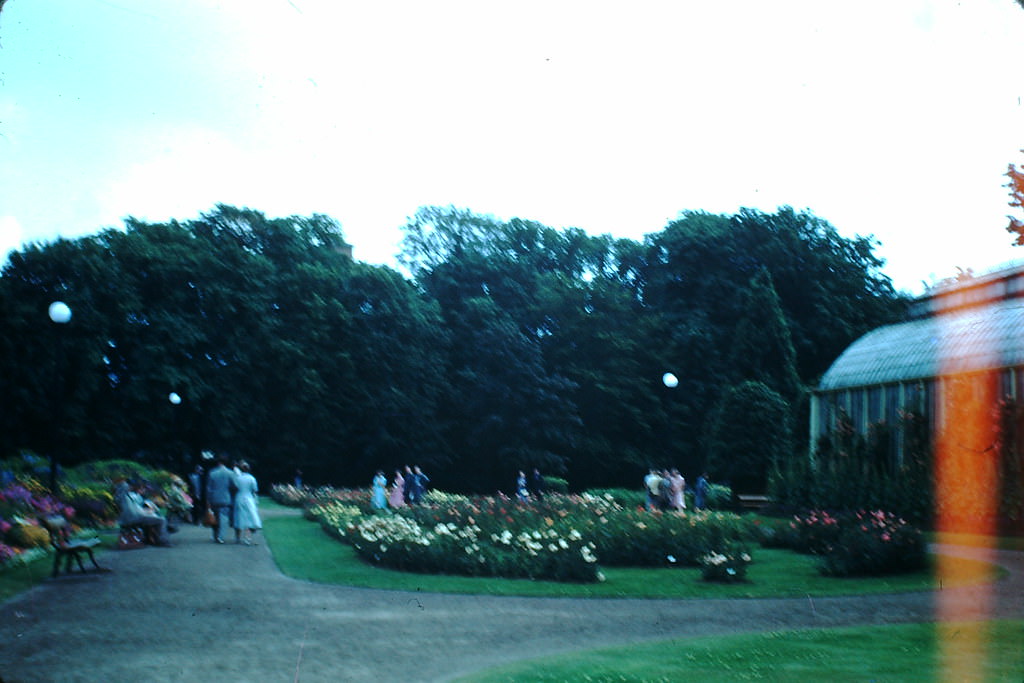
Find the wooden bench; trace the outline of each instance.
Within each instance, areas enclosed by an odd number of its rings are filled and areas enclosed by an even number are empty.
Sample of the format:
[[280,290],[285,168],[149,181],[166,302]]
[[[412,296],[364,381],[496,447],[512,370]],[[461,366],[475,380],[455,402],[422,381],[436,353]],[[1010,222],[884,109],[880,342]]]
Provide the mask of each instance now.
[[747,495],[737,495],[737,500],[741,508],[748,510],[759,510],[768,506],[771,501],[769,497],[764,495]]
[[101,543],[99,538],[79,539],[71,539],[70,534],[70,526],[66,518],[58,515],[41,520],[50,535],[50,541],[55,553],[53,572],[52,577],[58,576],[61,559],[66,560],[65,571],[71,573],[72,560],[76,561],[82,573],[86,572],[82,559],[82,555],[87,555],[97,570],[103,570],[96,561],[92,549]]

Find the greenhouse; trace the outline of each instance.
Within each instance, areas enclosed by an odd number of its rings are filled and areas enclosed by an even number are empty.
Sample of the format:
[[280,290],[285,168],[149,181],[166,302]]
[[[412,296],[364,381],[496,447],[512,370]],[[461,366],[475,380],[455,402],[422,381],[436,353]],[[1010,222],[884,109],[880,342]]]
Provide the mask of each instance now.
[[1024,398],[1024,263],[1020,263],[980,277],[973,277],[933,289],[913,303],[908,321],[875,329],[858,339],[839,356],[822,378],[811,399],[810,433],[812,454],[822,438],[833,432],[841,420],[847,421],[856,433],[866,436],[874,426],[886,425],[892,428],[893,455],[899,461],[902,457],[902,441],[899,437],[900,414],[910,410],[926,416],[934,430],[944,427],[946,400],[954,383],[969,383],[976,388],[975,396]]

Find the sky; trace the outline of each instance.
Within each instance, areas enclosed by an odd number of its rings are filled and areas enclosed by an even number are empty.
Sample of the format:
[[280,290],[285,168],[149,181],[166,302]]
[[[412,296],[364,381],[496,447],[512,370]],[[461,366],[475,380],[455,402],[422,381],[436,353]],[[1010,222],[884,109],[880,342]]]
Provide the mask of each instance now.
[[1024,257],[1005,229],[1008,220],[1007,165],[1024,163],[1024,75],[1019,63],[1024,11],[1014,0],[899,0],[666,1],[356,2],[338,0],[8,0],[0,14],[0,257],[22,244],[97,233],[132,216],[149,221],[188,220],[220,203],[256,208],[271,217],[323,213],[337,219],[358,260],[394,266],[403,224],[422,205],[452,205],[505,219],[517,217],[640,240],[689,209],[730,214],[745,206],[771,212],[783,205],[810,211],[849,237],[873,235],[895,286],[911,293],[962,268],[982,272]]

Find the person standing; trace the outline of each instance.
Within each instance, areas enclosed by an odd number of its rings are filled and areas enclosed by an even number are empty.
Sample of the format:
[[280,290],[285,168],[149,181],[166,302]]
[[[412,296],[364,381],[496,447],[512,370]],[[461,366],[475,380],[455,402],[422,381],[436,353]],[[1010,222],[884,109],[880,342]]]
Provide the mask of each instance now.
[[538,500],[543,499],[545,491],[545,481],[538,468],[534,468],[531,475],[530,484],[530,491],[534,498]]
[[427,485],[430,481],[426,474],[422,472],[421,467],[417,465],[413,467],[413,491],[410,497],[411,504],[418,504],[422,502],[427,490]]
[[698,477],[695,490],[695,509],[701,510],[706,508],[706,500],[709,484],[707,477],[707,472],[702,472],[702,474]]
[[403,507],[405,504],[404,495],[405,497],[405,481],[400,469],[396,469],[395,474],[388,501],[389,505],[393,508]]
[[646,506],[649,511],[654,511],[657,507],[661,478],[655,469],[651,468],[644,479],[644,487],[646,495]]
[[203,515],[206,508],[204,490],[204,470],[201,464],[197,464],[193,472],[189,474],[190,491],[193,499],[192,504],[191,516],[193,525],[197,525],[201,524]]
[[216,465],[210,472],[207,479],[206,499],[209,507],[214,514],[215,523],[212,529],[213,542],[224,543],[222,531],[230,524],[232,497],[231,489],[234,485],[234,474],[226,467],[227,459],[223,456],[217,456]]
[[386,483],[386,478],[381,470],[378,470],[375,475],[372,481],[372,487],[371,504],[376,509],[387,509],[387,495],[385,489]]
[[410,505],[414,503],[415,491],[415,474],[410,466],[406,465],[404,469],[404,484],[403,495],[405,504]]
[[257,530],[262,529],[262,525],[258,509],[258,486],[257,481],[251,473],[251,469],[248,463],[243,460],[238,463],[239,474],[235,478],[236,492],[234,498],[233,524],[236,531],[236,542],[252,545],[254,535]]
[[529,498],[529,494],[527,486],[527,479],[525,474],[521,469],[518,473],[516,483],[516,497],[521,502],[528,502]]
[[678,469],[673,468],[669,476],[671,484],[671,496],[670,507],[675,510],[680,512],[685,511],[686,507],[684,495],[685,489],[685,479],[681,474]]

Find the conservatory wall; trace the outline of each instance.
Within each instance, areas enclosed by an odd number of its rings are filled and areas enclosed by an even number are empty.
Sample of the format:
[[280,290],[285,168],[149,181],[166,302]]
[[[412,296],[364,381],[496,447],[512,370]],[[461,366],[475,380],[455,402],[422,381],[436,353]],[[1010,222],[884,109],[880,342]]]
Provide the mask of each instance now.
[[840,424],[848,420],[849,428],[866,437],[876,424],[890,428],[891,454],[898,462],[902,460],[901,414],[912,411],[926,417],[934,433],[944,427],[946,401],[956,383],[958,400],[963,400],[962,384],[968,382],[975,397],[1024,399],[1024,263],[991,275],[939,288],[913,303],[910,320],[871,331],[849,346],[826,372],[811,398],[810,445],[812,457],[822,438],[834,432]]

